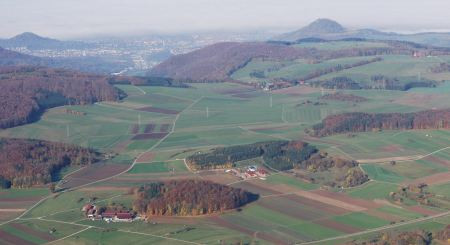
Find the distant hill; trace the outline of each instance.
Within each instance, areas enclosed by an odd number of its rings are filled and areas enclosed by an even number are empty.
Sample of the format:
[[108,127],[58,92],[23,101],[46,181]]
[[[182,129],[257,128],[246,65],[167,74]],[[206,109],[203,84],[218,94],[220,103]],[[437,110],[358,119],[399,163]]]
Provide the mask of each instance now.
[[389,40],[406,41],[429,45],[444,47],[450,47],[450,33],[441,33],[433,32],[410,34],[400,34],[392,32],[384,32],[372,29],[363,29],[351,30],[345,28],[335,21],[327,19],[318,19],[307,26],[295,31],[283,34],[271,39],[275,41],[296,41],[301,39],[316,38],[327,40],[338,40],[352,38],[357,38],[381,40]]
[[45,63],[44,59],[37,57],[23,54],[13,51],[8,50],[0,47],[0,66],[19,65],[44,65]]
[[307,26],[293,32],[287,33],[275,38],[275,40],[292,41],[305,38],[316,37],[320,36],[324,34],[337,33],[343,33],[347,30],[345,28],[335,21],[328,19],[318,19]]
[[28,55],[13,51],[5,49],[0,46],[0,66],[26,65],[41,66],[46,66],[56,68],[63,68],[82,71],[87,72],[103,74],[109,74],[120,71],[128,67],[127,63],[123,63],[108,61],[98,57],[84,57],[62,58],[55,58],[39,57]]
[[90,44],[82,42],[76,41],[62,41],[54,39],[43,37],[30,32],[25,32],[14,37],[7,39],[0,39],[0,46],[9,49],[14,48],[25,47],[30,50],[51,49],[81,49],[94,47],[94,44]]
[[208,82],[218,82],[228,80],[231,73],[236,70],[242,67],[253,58],[257,57],[261,57],[273,59],[292,59],[300,57],[310,57],[315,53],[310,49],[301,49],[281,44],[258,42],[246,42],[242,43],[236,42],[225,42],[211,45],[201,49],[185,54],[173,56],[164,62],[154,67],[149,74],[153,76],[169,77],[174,79],[183,81]]

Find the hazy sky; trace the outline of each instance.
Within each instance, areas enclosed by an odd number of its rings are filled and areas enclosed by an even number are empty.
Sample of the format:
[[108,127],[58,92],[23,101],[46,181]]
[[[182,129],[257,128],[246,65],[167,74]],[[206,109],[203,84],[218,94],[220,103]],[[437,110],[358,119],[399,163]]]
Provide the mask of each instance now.
[[0,37],[9,37],[25,31],[29,31],[46,36],[61,38],[67,38],[88,37],[92,35],[106,35],[136,34],[146,32],[168,32],[166,33],[218,30],[240,30],[259,29],[276,30],[297,29],[318,18],[331,18],[348,27],[357,28],[366,27],[393,30],[421,31],[435,29],[450,30],[450,18],[448,14],[450,7],[450,0],[290,0],[0,0]]

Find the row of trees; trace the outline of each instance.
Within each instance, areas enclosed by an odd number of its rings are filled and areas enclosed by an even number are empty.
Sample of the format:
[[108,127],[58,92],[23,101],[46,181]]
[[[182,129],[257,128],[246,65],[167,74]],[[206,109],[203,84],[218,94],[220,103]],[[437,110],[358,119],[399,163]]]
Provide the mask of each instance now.
[[336,77],[329,79],[310,82],[311,86],[317,87],[321,87],[329,89],[349,89],[353,90],[366,89],[376,89],[395,90],[406,91],[412,88],[419,87],[433,87],[437,86],[437,82],[435,81],[423,79],[419,80],[415,77],[405,77],[395,78],[389,77],[382,75],[375,75],[370,77],[370,83],[366,84],[362,84],[348,77],[342,76]]
[[383,245],[390,244],[401,245],[412,244],[419,245],[442,244],[446,244],[450,238],[450,225],[448,225],[441,230],[437,230],[432,232],[424,230],[404,231],[392,231],[384,232],[373,238],[369,241],[362,241],[360,242],[354,241],[346,243],[346,245]]
[[54,69],[41,67],[25,66],[14,66],[12,67],[0,67],[0,83],[2,88],[0,91],[0,99],[2,102],[0,105],[0,128],[6,128],[28,123],[36,119],[45,109],[66,104],[89,104],[100,101],[114,101],[119,99],[124,96],[124,93],[110,85],[106,76],[94,75],[60,69]]
[[266,142],[262,142],[246,145],[241,145],[221,148],[217,148],[207,153],[190,155],[186,160],[187,164],[194,170],[206,169],[227,168],[234,166],[234,163],[240,161],[263,156],[264,161],[272,168],[280,170],[286,170],[291,169],[296,165],[309,158],[314,153],[318,151],[315,147],[299,141],[270,141]]
[[359,103],[368,101],[368,99],[364,97],[358,96],[351,94],[346,94],[339,92],[336,93],[328,94],[319,97],[319,99],[330,100],[342,101],[346,102],[350,102]]
[[299,78],[299,80],[309,80],[331,73],[333,73],[352,68],[369,64],[376,62],[379,62],[383,60],[381,57],[376,57],[371,59],[359,61],[352,64],[339,64],[335,66],[321,69],[318,69],[303,77]]
[[153,216],[191,216],[209,214],[215,213],[237,208],[257,199],[258,195],[247,192],[241,189],[202,180],[174,180],[165,182],[155,182],[144,185],[134,190],[135,199],[133,203],[133,209],[137,212],[148,217]]
[[62,143],[51,142],[38,140],[24,139],[2,138],[0,141],[0,188],[7,188],[11,187],[20,188],[24,188],[48,183],[55,179],[60,169],[66,166],[73,165],[83,165],[93,163],[101,159],[101,155],[89,149]]
[[331,115],[322,120],[322,122],[313,126],[312,134],[319,137],[342,133],[355,132],[361,132],[387,129],[394,130],[401,129],[405,130],[410,129],[450,129],[450,109],[443,109],[441,110],[429,110],[411,113],[369,113],[357,112]]
[[446,63],[440,63],[439,65],[431,67],[430,70],[431,72],[436,73],[450,72],[450,64]]

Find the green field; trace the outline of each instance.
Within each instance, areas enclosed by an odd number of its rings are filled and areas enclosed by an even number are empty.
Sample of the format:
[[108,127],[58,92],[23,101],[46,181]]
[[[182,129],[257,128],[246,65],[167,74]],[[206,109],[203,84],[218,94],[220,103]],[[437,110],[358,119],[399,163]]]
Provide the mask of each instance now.
[[340,216],[333,217],[334,220],[344,224],[350,225],[366,229],[369,229],[389,224],[389,222],[373,216],[368,215],[364,213],[351,213],[351,214]]

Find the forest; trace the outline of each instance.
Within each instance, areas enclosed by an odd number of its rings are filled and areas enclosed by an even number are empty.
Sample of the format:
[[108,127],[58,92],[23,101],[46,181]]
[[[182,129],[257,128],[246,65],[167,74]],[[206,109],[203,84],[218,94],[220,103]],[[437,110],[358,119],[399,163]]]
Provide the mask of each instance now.
[[301,141],[270,141],[266,142],[262,142],[246,145],[242,145],[219,148],[213,149],[211,152],[191,155],[185,160],[191,169],[200,170],[222,168],[232,168],[236,162],[258,157],[262,157],[266,164],[275,169],[280,170],[286,170],[294,168],[294,166],[308,159],[313,154],[317,152],[317,148]]
[[0,91],[0,100],[4,102],[0,106],[0,128],[8,128],[28,123],[37,119],[44,110],[53,107],[68,104],[91,104],[100,101],[114,101],[118,100],[125,95],[125,94],[108,83],[106,76],[95,75],[65,70],[31,66],[0,67],[0,83],[2,88]]
[[153,216],[192,216],[209,214],[221,212],[232,209],[238,208],[248,203],[258,199],[258,195],[245,191],[241,189],[202,180],[175,180],[163,182],[154,182],[146,184],[133,190],[135,198],[133,205],[133,209],[140,214],[148,217]]
[[314,87],[321,87],[329,89],[348,89],[352,90],[367,89],[376,89],[395,90],[406,91],[412,88],[419,87],[435,87],[438,83],[435,81],[423,79],[419,80],[415,77],[403,77],[395,78],[389,77],[382,75],[375,75],[370,77],[370,83],[366,84],[362,84],[359,82],[355,81],[351,78],[343,76],[335,77],[330,79],[320,80],[309,82],[310,85]]
[[26,139],[2,138],[0,140],[0,188],[25,188],[37,185],[45,184],[53,181],[56,177],[61,168],[72,165],[84,165],[94,163],[102,159],[102,155],[90,149],[84,148],[77,146],[61,143],[38,140]]
[[439,110],[431,110],[409,113],[373,113],[353,112],[327,116],[322,122],[313,126],[312,131],[307,131],[314,136],[322,137],[335,134],[355,132],[362,132],[378,130],[396,130],[425,129],[446,129],[450,128],[450,109],[443,109]]
[[[329,156],[326,152],[317,152],[308,159],[300,164],[296,165],[295,168],[298,169],[306,170],[311,173],[330,172],[335,172],[333,179],[328,176],[324,180],[323,184],[327,186],[336,187],[345,187],[345,188],[358,186],[368,181],[369,179],[367,175],[359,168],[358,169],[359,164],[357,161],[344,159],[342,158]],[[316,178],[309,177],[309,181],[314,183],[323,181],[318,179],[318,175]]]

